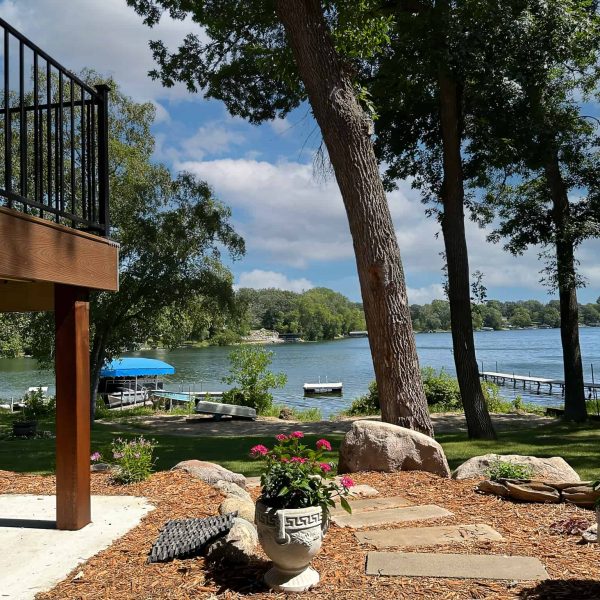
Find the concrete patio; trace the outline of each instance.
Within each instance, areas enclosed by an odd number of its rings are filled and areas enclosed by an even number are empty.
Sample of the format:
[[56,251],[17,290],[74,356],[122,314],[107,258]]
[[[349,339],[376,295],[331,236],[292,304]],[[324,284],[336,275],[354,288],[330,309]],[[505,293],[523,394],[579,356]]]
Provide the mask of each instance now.
[[0,599],[29,600],[42,591],[47,591],[64,578],[78,565],[105,548],[138,524],[143,517],[155,508],[145,498],[129,496],[92,496],[92,523],[77,531],[57,530],[55,521],[56,503],[55,496],[7,494],[0,497]]

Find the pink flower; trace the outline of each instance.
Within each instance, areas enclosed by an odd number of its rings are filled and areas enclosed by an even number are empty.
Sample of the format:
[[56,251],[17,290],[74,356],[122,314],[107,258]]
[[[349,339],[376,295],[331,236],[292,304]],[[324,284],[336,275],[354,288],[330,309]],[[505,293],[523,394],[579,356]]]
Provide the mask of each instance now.
[[321,463],[319,466],[323,472],[327,472],[331,471],[332,466],[327,463]]
[[324,439],[321,439],[316,442],[316,445],[317,449],[328,451],[331,451],[331,445],[328,441]]
[[100,453],[96,451],[91,455],[90,460],[94,462],[98,461],[101,459],[101,455]]
[[294,438],[299,439],[304,437],[304,436],[303,432],[299,431],[295,431],[290,434],[290,438]]
[[347,476],[343,476],[340,481],[341,485],[345,488],[349,488],[354,486],[355,484],[353,480],[349,477]]
[[289,438],[284,434],[279,434],[275,436],[277,441],[282,442],[287,440]]
[[307,460],[308,459],[296,456],[295,456],[290,459],[290,462],[298,463],[303,464],[307,462]]
[[268,448],[263,445],[259,444],[251,448],[250,452],[253,457],[264,456],[269,452]]

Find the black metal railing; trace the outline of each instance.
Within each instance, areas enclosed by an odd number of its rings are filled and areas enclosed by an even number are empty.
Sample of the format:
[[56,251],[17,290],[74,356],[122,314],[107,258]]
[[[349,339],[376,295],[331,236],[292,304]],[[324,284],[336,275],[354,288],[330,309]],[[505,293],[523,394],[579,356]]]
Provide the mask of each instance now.
[[0,18],[0,32],[4,35],[0,47],[3,70],[0,81],[0,205],[54,221],[67,226],[108,236],[109,226],[108,177],[108,85],[91,87],[65,68]]

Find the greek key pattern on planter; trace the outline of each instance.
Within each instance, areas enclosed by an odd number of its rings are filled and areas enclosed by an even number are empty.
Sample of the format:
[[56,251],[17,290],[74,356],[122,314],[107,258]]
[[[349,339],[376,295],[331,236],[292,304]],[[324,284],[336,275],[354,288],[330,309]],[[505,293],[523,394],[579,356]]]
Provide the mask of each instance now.
[[[316,513],[305,515],[286,515],[284,520],[286,530],[304,529],[305,528],[321,524],[322,520],[322,512],[314,512]],[[256,513],[257,520],[261,523],[271,527],[277,527],[278,521],[275,513],[268,513]]]

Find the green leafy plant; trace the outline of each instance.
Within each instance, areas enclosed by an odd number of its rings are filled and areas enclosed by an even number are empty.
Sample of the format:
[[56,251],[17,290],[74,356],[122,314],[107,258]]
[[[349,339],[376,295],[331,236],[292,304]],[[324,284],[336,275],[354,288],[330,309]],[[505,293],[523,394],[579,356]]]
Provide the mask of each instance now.
[[146,480],[152,472],[155,461],[153,454],[157,444],[154,440],[149,440],[142,436],[129,440],[118,438],[112,442],[110,450],[103,453],[95,452],[91,457],[91,461],[98,461],[103,459],[116,467],[113,477],[114,481],[121,484],[130,484]]
[[422,377],[424,389],[427,400],[429,406],[441,405],[448,410],[457,410],[462,408],[461,396],[457,379],[442,369],[438,371],[430,367],[422,368]]
[[335,505],[334,498],[339,497],[341,505],[348,512],[352,511],[346,499],[350,488],[355,484],[349,476],[342,477],[339,484],[333,481],[333,463],[327,460],[326,453],[331,452],[331,443],[324,439],[317,440],[314,450],[299,441],[304,437],[303,432],[295,431],[289,435],[281,434],[276,436],[277,444],[270,450],[262,444],[254,446],[249,453],[253,458],[266,460],[266,467],[261,476],[262,493],[259,500],[269,507],[277,509],[321,506],[325,512]]
[[533,469],[527,465],[496,459],[490,465],[485,474],[493,481],[496,481],[500,479],[530,479],[533,475]]
[[46,398],[42,390],[40,389],[35,389],[24,395],[23,400],[24,407],[22,413],[17,420],[22,421],[36,421],[41,418],[47,417],[53,415],[55,411],[56,405],[55,397]]
[[368,393],[359,397],[354,400],[349,408],[342,414],[349,416],[367,416],[380,414],[381,410],[376,381],[372,381],[369,385]]
[[272,360],[273,352],[267,351],[263,347],[240,347],[229,354],[230,364],[230,374],[222,378],[223,382],[234,385],[234,387],[223,394],[223,402],[251,407],[255,409],[258,414],[263,414],[272,409],[273,397],[269,390],[275,388],[280,388],[284,386],[287,380],[286,374],[281,373],[275,374],[268,370]]

